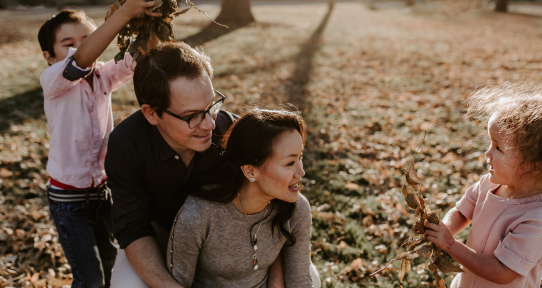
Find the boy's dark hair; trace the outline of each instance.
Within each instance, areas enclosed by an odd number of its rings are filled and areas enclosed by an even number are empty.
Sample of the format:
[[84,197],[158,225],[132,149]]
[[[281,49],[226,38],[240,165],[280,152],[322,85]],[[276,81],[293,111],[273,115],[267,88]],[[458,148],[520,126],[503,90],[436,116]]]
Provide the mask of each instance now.
[[64,9],[45,22],[40,29],[38,33],[38,40],[42,51],[48,51],[52,58],[56,56],[54,49],[54,44],[56,40],[56,34],[61,25],[68,23],[81,23],[84,21],[88,21],[92,24],[96,26],[95,22],[90,18],[86,15],[84,11],[78,10]]
[[203,53],[196,50],[182,42],[162,44],[159,48],[149,51],[137,64],[134,73],[133,81],[135,93],[140,106],[146,104],[153,108],[160,118],[164,110],[168,108],[170,104],[170,93],[169,82],[180,77],[185,77],[190,80],[195,79],[206,74],[212,79],[213,73],[209,57]]

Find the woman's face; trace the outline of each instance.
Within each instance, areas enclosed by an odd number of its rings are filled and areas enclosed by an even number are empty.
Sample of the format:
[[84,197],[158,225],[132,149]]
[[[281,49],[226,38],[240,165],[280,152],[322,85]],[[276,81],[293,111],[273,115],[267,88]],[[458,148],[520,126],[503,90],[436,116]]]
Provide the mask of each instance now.
[[261,167],[255,168],[257,171],[255,184],[259,186],[261,192],[272,199],[277,199],[292,203],[297,201],[301,178],[306,174],[303,169],[302,158],[303,144],[301,135],[297,130],[293,130],[282,133],[274,144],[273,150],[273,154]]

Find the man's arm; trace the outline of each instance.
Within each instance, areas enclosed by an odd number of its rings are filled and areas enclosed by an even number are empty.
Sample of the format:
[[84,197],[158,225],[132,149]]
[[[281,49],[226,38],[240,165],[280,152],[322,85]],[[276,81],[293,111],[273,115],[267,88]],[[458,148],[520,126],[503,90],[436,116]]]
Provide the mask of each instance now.
[[130,20],[138,15],[143,11],[146,15],[154,17],[159,17],[163,15],[161,13],[151,12],[146,9],[155,6],[155,1],[146,2],[145,0],[128,0],[102,25],[95,31],[89,35],[81,44],[73,56],[73,58],[78,67],[85,68],[91,66],[105,50],[122,29]]
[[132,267],[141,278],[151,287],[164,287],[183,288],[171,275],[168,271],[166,265],[166,261],[162,254],[163,253],[155,237],[147,236],[134,241],[125,248],[126,255]]

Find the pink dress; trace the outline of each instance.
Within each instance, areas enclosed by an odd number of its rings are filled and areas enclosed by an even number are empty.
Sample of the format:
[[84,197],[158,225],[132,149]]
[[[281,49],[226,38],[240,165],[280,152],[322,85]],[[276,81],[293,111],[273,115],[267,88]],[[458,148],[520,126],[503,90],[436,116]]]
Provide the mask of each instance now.
[[457,202],[456,207],[463,215],[472,220],[472,227],[466,244],[477,252],[496,257],[501,263],[521,275],[511,283],[500,285],[481,278],[463,267],[464,273],[459,273],[452,283],[451,288],[459,287],[463,288],[468,287],[482,288],[487,287],[527,287],[540,288],[542,273],[542,194],[519,199],[511,199],[499,197],[493,194],[500,185],[491,183],[487,174],[467,190],[461,200]]

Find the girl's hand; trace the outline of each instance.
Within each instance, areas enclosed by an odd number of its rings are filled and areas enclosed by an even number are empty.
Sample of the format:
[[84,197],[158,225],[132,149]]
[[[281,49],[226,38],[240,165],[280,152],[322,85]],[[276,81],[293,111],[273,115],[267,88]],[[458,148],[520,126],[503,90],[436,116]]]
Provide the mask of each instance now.
[[446,226],[441,220],[438,225],[430,222],[425,222],[425,227],[430,228],[425,230],[424,236],[431,242],[441,249],[445,251],[449,251],[452,247],[456,241],[447,225]]
[[121,7],[117,12],[121,12],[125,16],[131,19],[136,17],[143,11],[145,15],[153,17],[161,17],[163,13],[153,12],[148,8],[154,7],[155,1],[146,2],[145,0],[127,0]]

